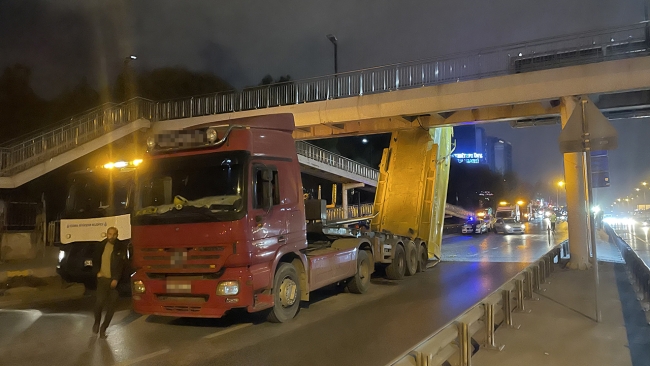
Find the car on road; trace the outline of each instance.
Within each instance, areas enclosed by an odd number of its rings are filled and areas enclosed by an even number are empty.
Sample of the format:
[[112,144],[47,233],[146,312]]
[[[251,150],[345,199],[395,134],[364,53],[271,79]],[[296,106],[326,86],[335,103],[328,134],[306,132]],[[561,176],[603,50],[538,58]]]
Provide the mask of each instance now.
[[496,233],[509,234],[525,234],[525,224],[513,218],[499,218],[494,225],[494,230]]
[[470,218],[462,227],[462,234],[482,234],[488,232],[488,225],[487,221]]

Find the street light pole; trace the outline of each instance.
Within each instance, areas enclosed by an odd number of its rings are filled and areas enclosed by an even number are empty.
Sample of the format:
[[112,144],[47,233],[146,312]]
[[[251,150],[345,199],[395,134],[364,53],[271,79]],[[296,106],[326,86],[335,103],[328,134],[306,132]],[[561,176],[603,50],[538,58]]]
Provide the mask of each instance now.
[[337,40],[336,36],[332,34],[328,34],[326,37],[331,41],[334,46],[334,68],[335,74],[338,74],[338,70],[337,53]]

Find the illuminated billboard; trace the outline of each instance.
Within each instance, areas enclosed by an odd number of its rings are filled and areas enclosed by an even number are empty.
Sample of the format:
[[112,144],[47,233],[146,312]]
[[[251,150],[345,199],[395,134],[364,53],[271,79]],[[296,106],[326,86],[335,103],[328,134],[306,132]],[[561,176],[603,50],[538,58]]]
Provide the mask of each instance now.
[[473,164],[479,164],[484,163],[484,158],[482,153],[478,153],[474,152],[472,153],[456,153],[451,155],[460,163]]

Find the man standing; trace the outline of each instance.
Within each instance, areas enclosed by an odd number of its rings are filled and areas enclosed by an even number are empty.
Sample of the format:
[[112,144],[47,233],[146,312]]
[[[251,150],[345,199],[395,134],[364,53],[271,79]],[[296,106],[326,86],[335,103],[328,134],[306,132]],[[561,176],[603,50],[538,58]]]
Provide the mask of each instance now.
[[[114,313],[116,301],[119,295],[116,289],[118,283],[121,278],[127,263],[127,249],[124,242],[117,240],[118,234],[118,230],[114,226],[107,229],[106,239],[99,244],[95,250],[93,258],[93,270],[97,277],[96,304],[94,310],[94,315],[95,321],[92,329],[94,334],[100,333],[100,338],[106,338],[106,330],[109,325]],[[103,309],[106,309],[106,314],[100,329],[101,317]]]

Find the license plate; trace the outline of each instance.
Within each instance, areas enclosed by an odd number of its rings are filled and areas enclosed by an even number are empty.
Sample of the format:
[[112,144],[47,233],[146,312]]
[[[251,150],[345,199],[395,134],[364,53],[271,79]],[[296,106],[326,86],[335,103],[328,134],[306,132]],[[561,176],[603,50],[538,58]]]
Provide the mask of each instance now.
[[84,262],[84,266],[91,266],[93,265],[92,260],[85,260]]
[[191,293],[191,281],[175,280],[168,280],[166,284],[166,288],[168,293]]

